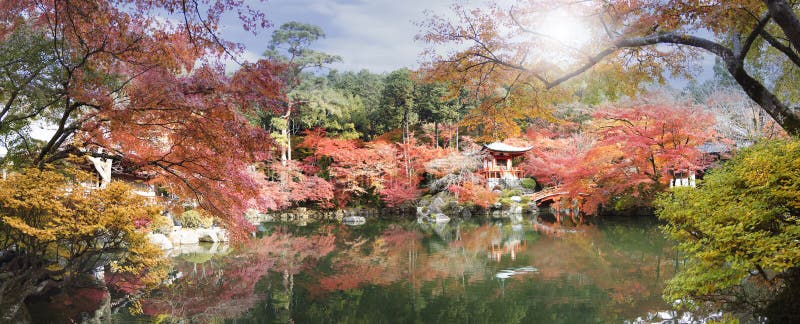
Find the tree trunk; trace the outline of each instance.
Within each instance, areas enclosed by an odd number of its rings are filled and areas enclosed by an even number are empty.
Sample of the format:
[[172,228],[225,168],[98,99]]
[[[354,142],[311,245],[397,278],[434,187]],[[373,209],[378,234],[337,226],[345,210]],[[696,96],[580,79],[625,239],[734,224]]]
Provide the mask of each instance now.
[[439,149],[439,140],[438,125],[438,121],[434,121],[434,132],[435,148]]
[[747,95],[762,107],[764,111],[774,118],[779,125],[790,134],[795,135],[800,135],[800,117],[784,104],[770,91],[745,71],[743,66],[734,62],[726,62],[728,70]]
[[403,131],[403,142],[405,145],[408,141],[409,137],[408,129],[409,119],[409,112],[407,107],[404,111],[403,123],[402,127]]
[[[288,140],[285,144],[281,145],[281,164],[282,166],[286,166],[289,158],[288,153],[289,149],[288,148]],[[288,128],[286,128],[281,130],[281,136],[288,139],[288,132]]]
[[456,127],[456,137],[455,146],[456,152],[459,152],[459,128],[457,124]]
[[282,166],[287,166],[287,161],[292,159],[291,154],[291,140],[290,123],[290,119],[294,104],[294,102],[289,102],[288,105],[286,114],[282,117],[286,122],[285,126],[281,130],[281,134],[286,140],[285,145],[281,145],[281,162]]
[[289,129],[289,130],[286,135],[286,152],[287,160],[291,161],[292,159],[292,121],[290,118],[286,123],[287,127],[285,128]]
[[792,45],[796,50],[800,50],[800,21],[794,13],[792,6],[784,0],[765,0],[769,13],[773,18],[773,19],[783,31]]
[[19,296],[13,296],[18,298],[9,299],[7,296],[0,305],[0,314],[3,314],[0,318],[0,322],[7,323],[32,323],[31,319],[30,314],[24,302],[24,298],[19,298]]
[[19,271],[15,274],[11,272],[0,272],[3,279],[0,283],[0,323],[31,323],[30,315],[25,305],[25,300],[30,296],[43,293],[54,287],[55,283],[47,278],[46,271],[42,270],[29,269]]

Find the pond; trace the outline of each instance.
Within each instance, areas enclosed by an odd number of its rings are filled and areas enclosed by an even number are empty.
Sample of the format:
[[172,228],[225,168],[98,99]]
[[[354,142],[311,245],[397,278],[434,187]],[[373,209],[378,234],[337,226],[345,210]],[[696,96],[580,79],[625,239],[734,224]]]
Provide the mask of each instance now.
[[[660,295],[665,282],[681,266],[675,251],[660,233],[654,220],[605,221],[595,225],[570,228],[548,226],[530,217],[498,220],[454,220],[445,224],[370,220],[361,227],[330,223],[314,223],[304,226],[264,224],[262,232],[244,246],[236,249],[218,245],[192,249],[173,255],[170,283],[133,303],[122,305],[110,312],[114,322],[168,322],[186,320],[194,322],[355,323],[564,323],[651,322],[688,316],[674,312]],[[131,316],[128,307],[140,308],[141,314]],[[33,319],[47,321],[58,316],[57,310],[48,317]]]

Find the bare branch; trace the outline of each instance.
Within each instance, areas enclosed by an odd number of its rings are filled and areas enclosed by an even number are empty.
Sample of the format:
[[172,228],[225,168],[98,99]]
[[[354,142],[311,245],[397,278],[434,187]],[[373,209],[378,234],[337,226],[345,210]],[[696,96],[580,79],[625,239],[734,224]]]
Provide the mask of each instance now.
[[684,45],[704,49],[722,58],[727,61],[734,57],[732,51],[720,44],[704,38],[680,33],[669,32],[667,33],[657,33],[642,37],[625,38],[617,41],[611,46],[599,52],[593,56],[589,57],[588,62],[574,70],[550,82],[545,82],[546,88],[550,89],[572,78],[585,72],[597,64],[605,58],[622,48],[635,48],[658,44],[669,44]]

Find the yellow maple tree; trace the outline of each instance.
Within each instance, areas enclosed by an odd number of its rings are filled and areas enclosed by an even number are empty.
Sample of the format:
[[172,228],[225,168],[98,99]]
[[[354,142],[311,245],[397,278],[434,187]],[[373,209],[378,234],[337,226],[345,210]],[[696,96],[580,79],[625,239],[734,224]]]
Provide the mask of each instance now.
[[43,287],[55,287],[69,284],[73,279],[108,264],[113,272],[135,279],[137,285],[142,287],[153,286],[162,280],[165,275],[161,251],[150,243],[146,236],[147,230],[162,217],[158,206],[148,203],[144,198],[133,193],[130,186],[121,182],[113,182],[103,189],[91,190],[79,184],[88,176],[82,171],[29,168],[10,175],[4,180],[0,180],[0,250],[4,259],[0,263],[0,273],[10,284],[1,286],[0,296],[15,296],[20,301],[32,294],[41,292]]

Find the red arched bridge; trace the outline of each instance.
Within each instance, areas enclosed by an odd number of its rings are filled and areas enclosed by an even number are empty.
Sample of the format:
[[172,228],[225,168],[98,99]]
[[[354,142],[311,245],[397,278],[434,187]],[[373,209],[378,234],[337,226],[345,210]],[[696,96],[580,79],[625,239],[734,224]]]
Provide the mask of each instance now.
[[[555,198],[569,194],[569,191],[565,190],[559,186],[550,187],[534,193],[530,195],[531,201],[535,202],[538,205],[546,201],[550,200],[554,200]],[[579,193],[578,196],[588,196],[588,194],[584,193]]]

